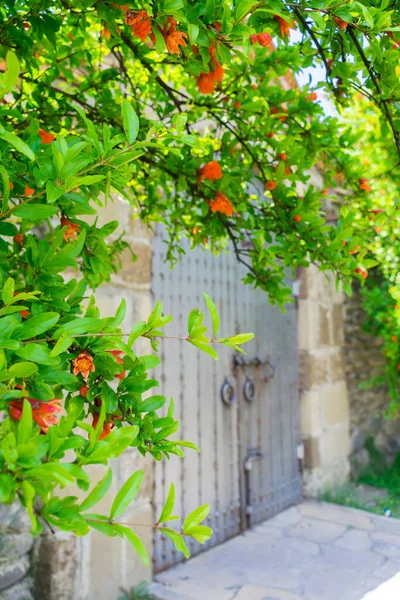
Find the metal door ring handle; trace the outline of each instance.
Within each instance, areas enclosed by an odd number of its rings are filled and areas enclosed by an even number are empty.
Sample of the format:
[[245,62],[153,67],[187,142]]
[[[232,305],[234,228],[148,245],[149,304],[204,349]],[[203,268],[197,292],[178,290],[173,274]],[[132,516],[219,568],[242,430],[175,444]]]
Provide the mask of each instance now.
[[256,391],[254,383],[250,378],[247,378],[243,386],[243,393],[244,397],[248,402],[252,402],[255,398]]
[[232,384],[227,380],[223,383],[223,384],[221,388],[221,398],[223,402],[227,405],[231,406],[235,401],[236,399],[236,395],[235,390]]

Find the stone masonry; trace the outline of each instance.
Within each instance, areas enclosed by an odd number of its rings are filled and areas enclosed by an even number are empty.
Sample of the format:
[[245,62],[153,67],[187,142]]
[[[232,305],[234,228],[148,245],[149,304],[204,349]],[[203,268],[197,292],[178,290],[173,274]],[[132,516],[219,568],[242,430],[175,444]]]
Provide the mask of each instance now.
[[388,389],[383,385],[369,389],[361,389],[360,384],[375,376],[382,374],[384,366],[384,359],[380,351],[381,341],[362,331],[362,326],[366,317],[362,304],[358,286],[354,286],[353,297],[346,297],[344,305],[344,328],[345,333],[344,346],[347,385],[349,394],[350,414],[350,431],[351,439],[350,443],[351,461],[356,473],[368,464],[369,457],[365,447],[365,443],[368,436],[372,436],[377,449],[382,452],[390,462],[400,450],[400,421],[384,419],[382,415],[388,403]]
[[307,269],[301,269],[299,274],[300,284],[300,293],[298,303],[299,315],[300,398],[302,439],[304,447],[304,493],[310,495],[318,495],[326,489],[342,484],[349,474],[349,415],[348,398],[343,355],[343,320],[342,316],[343,292],[335,290],[335,282],[312,266]]

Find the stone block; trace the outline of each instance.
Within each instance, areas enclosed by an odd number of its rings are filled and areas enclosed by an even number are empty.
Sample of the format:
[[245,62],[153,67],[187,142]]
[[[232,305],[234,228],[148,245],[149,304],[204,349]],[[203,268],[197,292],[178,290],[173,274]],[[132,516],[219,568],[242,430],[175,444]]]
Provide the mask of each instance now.
[[328,490],[335,488],[344,484],[348,479],[350,472],[350,464],[348,458],[344,457],[329,464],[322,464],[320,468],[305,469],[303,473],[303,494],[306,496],[317,497]]
[[318,438],[314,438],[310,437],[310,438],[303,439],[304,451],[304,467],[307,469],[319,467],[321,463],[320,448],[320,441]]
[[328,359],[325,353],[315,352],[317,353],[312,353],[304,351],[300,351],[300,389],[304,391],[321,386],[329,380],[328,367]]
[[299,350],[310,350],[318,348],[318,304],[312,300],[304,300],[300,299],[298,303]]
[[329,362],[330,368],[330,376],[332,381],[345,381],[345,371],[344,356],[341,349],[334,351],[330,354]]
[[32,570],[34,582],[35,592],[38,598],[44,598],[47,600],[76,600],[75,585],[77,574],[77,538],[72,534],[64,532],[58,532],[55,534],[47,534],[41,535],[35,543],[32,558]]
[[5,561],[0,564],[0,592],[12,586],[16,583],[23,579],[28,572],[30,564],[29,557],[28,555],[24,555],[16,559],[11,561],[5,562]]
[[329,346],[331,342],[330,329],[329,309],[325,306],[319,303],[318,335],[318,340],[319,346]]
[[365,442],[366,436],[364,431],[360,429],[355,429],[357,430],[354,430],[351,436],[350,445],[350,453],[357,452],[364,449]]
[[28,576],[22,579],[10,587],[0,592],[0,600],[34,600],[34,597],[32,593],[32,579]]
[[117,195],[116,197],[107,201],[103,207],[96,207],[96,216],[88,215],[84,216],[83,219],[90,224],[94,223],[96,217],[98,217],[97,226],[101,227],[110,222],[115,220],[119,223],[118,227],[112,235],[117,236],[126,231],[128,231],[130,221],[133,209],[129,203],[121,197]]
[[325,387],[321,392],[322,415],[324,427],[328,427],[332,425],[343,423],[348,423],[349,417],[349,412],[347,386],[346,386],[345,382],[342,382]]
[[321,465],[328,465],[339,459],[346,458],[349,456],[350,443],[348,426],[346,423],[345,425],[332,427],[323,434],[320,441],[321,461]]
[[341,303],[339,304],[334,304],[331,309],[331,314],[332,336],[332,343],[334,346],[338,346],[342,347],[344,343],[344,334],[343,311],[343,307]]
[[307,268],[300,268],[298,272],[298,278],[300,282],[300,299],[318,299],[318,288],[316,279],[315,274],[319,271],[313,265]]
[[144,223],[138,218],[130,218],[129,225],[128,229],[130,237],[135,238],[137,241],[142,240],[146,240],[147,242],[151,242],[153,238],[154,234],[154,228],[151,226]]
[[26,532],[13,534],[0,534],[0,566],[5,561],[15,560],[27,553],[31,550],[33,543],[33,538],[28,529]]
[[[145,284],[150,285],[152,276],[152,246],[149,244],[134,242],[130,246],[130,248],[125,249],[121,256],[122,265],[118,273],[113,279],[113,280],[127,284]],[[136,257],[135,261],[132,260],[132,252]]]
[[320,391],[304,391],[301,395],[300,403],[301,421],[301,429],[302,437],[306,438],[318,435],[321,430],[321,412]]

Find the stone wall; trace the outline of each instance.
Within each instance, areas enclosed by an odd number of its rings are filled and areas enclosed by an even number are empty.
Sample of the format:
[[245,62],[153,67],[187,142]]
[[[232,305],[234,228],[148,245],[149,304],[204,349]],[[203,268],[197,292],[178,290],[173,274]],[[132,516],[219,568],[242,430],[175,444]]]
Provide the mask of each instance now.
[[0,540],[0,600],[34,600],[31,593],[30,562],[30,553],[33,543],[33,539],[30,533],[30,520],[25,510],[18,501],[12,505],[8,505],[0,504],[0,521],[1,525]]
[[300,398],[302,439],[304,447],[304,491],[306,495],[317,495],[327,489],[343,483],[349,475],[349,417],[348,400],[343,353],[343,320],[342,316],[343,294],[335,290],[335,283],[315,267],[310,267],[299,271],[300,289],[298,304],[299,314]]
[[350,414],[350,431],[351,437],[350,448],[353,471],[357,473],[368,464],[369,456],[365,448],[365,443],[368,436],[372,436],[376,447],[381,451],[390,462],[400,450],[400,420],[395,421],[384,419],[382,415],[388,403],[388,389],[383,385],[369,389],[360,389],[360,384],[382,373],[384,366],[384,359],[380,351],[381,341],[362,331],[362,327],[366,316],[362,306],[359,287],[355,285],[353,296],[345,298],[344,309],[345,341],[344,347],[347,385],[349,394]]

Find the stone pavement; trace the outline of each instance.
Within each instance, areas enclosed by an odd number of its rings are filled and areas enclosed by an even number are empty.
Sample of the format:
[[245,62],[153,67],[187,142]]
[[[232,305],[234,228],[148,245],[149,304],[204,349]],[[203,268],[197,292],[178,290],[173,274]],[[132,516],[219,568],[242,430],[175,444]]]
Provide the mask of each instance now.
[[258,525],[253,529],[182,564],[158,575],[151,589],[159,600],[400,600],[400,520],[378,516],[359,510],[326,503],[307,500]]

